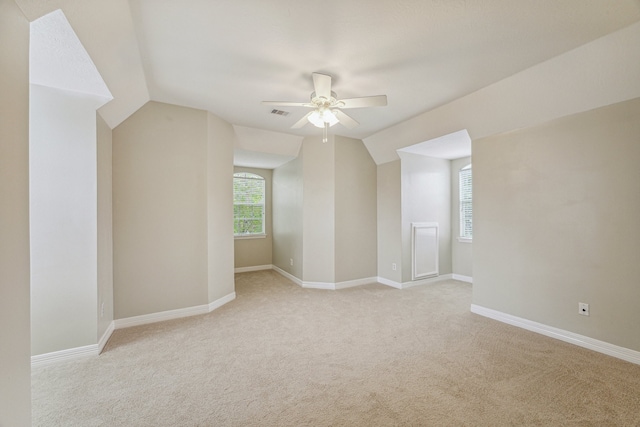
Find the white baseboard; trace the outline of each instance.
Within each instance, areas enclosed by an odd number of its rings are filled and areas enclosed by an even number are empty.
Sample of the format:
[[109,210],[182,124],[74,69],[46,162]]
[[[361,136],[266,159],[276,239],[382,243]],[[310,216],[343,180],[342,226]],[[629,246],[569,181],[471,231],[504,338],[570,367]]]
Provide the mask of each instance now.
[[346,281],[340,282],[335,283],[335,290],[359,286],[367,284],[378,283],[377,277],[370,277],[368,278],[364,278]]
[[43,366],[66,361],[83,358],[98,356],[103,350],[114,330],[114,322],[112,321],[100,339],[98,343],[79,347],[62,350],[33,356],[31,358],[31,367]]
[[211,312],[216,309],[232,301],[236,298],[236,294],[237,293],[233,292],[229,294],[212,302],[208,304],[208,312]]
[[377,282],[385,285],[393,287],[397,289],[406,289],[411,287],[429,284],[436,283],[441,281],[448,280],[454,278],[452,274],[445,274],[439,276],[430,278],[400,283],[381,277],[377,277]]
[[43,366],[66,361],[82,358],[98,356],[99,353],[98,344],[89,345],[73,348],[37,355],[31,356],[31,367]]
[[303,286],[303,282],[299,279],[293,275],[280,268],[275,265],[272,265],[272,269],[281,275],[297,284],[297,285],[302,286]]
[[103,350],[112,334],[115,329],[115,323],[113,320],[109,325],[107,329],[104,333],[100,339],[98,343],[98,354],[102,353]]
[[208,304],[199,306],[173,310],[145,315],[116,320],[112,321],[98,343],[90,345],[37,355],[31,357],[31,367],[40,366],[86,357],[92,357],[97,356],[101,353],[115,329],[120,329],[124,328],[191,316],[201,314],[206,314],[235,299],[236,294],[233,292]]
[[234,269],[234,273],[239,273],[257,271],[266,270],[270,270],[274,267],[271,265],[262,265],[258,266],[240,267]]
[[374,283],[378,282],[378,278],[374,277],[358,279],[334,283],[328,282],[321,282],[303,281],[282,269],[272,264],[272,269],[281,275],[292,281],[303,288],[313,289],[336,290],[368,284]]
[[457,274],[452,274],[452,279],[469,283],[471,283],[473,282],[472,277],[468,276],[461,275]]
[[433,283],[454,278],[452,274],[447,274],[436,277],[401,283],[397,282],[381,277],[372,277],[334,283],[328,282],[317,282],[303,281],[280,268],[274,265],[271,268],[278,273],[304,288],[316,289],[335,290],[375,283],[379,283],[399,289],[403,289],[416,286]]
[[335,283],[325,282],[315,282],[303,281],[301,285],[303,288],[314,289],[335,290]]
[[208,304],[190,307],[143,315],[120,319],[115,320],[115,329],[119,329],[164,321],[204,314],[208,313],[234,299],[235,299],[235,291],[223,297]]
[[115,329],[120,329],[130,327],[137,326],[181,318],[204,314],[208,313],[208,305],[199,305],[201,306],[196,306],[159,312],[119,319],[115,320]]
[[377,277],[372,277],[368,278],[365,278],[346,281],[333,283],[329,282],[311,282],[303,281],[301,286],[304,288],[320,289],[333,290],[337,290],[369,284],[376,283],[377,281]]
[[601,353],[636,364],[640,364],[640,352],[622,347],[602,341],[557,328],[508,314],[473,304],[471,306],[471,312],[505,323],[576,345]]
[[377,282],[397,289],[402,289],[402,283],[393,281],[392,280],[381,277],[377,277]]
[[411,281],[402,283],[402,289],[429,284],[436,283],[441,281],[448,280],[452,279],[452,274],[444,274],[438,276],[424,279]]

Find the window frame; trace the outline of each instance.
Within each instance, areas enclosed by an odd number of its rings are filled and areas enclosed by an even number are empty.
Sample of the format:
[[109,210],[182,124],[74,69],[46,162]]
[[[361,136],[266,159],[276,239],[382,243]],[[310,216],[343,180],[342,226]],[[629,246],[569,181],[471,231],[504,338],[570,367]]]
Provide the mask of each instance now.
[[[234,239],[241,239],[266,238],[266,193],[267,189],[265,177],[252,172],[234,172],[233,177],[233,199],[234,213],[233,217],[234,223]],[[251,206],[262,206],[261,228],[261,232],[256,232],[236,233],[236,205]],[[261,203],[240,203],[236,202],[236,179],[252,180],[261,181],[262,183],[262,198]],[[253,217],[251,218],[242,218],[249,220],[256,220],[257,218]]]
[[[473,178],[472,165],[471,163],[459,169],[458,176],[459,181],[458,190],[459,214],[459,225],[458,240],[459,242],[468,243],[472,242],[473,236]],[[465,183],[470,187],[468,191],[465,187]],[[467,224],[467,219],[469,219],[471,223]],[[464,176],[468,174],[468,178]]]

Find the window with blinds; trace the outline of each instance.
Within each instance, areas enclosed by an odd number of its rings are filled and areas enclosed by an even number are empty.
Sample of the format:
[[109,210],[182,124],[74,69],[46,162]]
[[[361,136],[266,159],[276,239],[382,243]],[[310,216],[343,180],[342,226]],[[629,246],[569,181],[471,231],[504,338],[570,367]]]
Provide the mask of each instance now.
[[233,182],[234,212],[234,235],[239,236],[254,235],[265,234],[264,224],[265,220],[265,181],[263,177],[255,174],[242,172],[242,173],[234,173]]
[[473,234],[472,219],[472,169],[471,164],[461,169],[459,173],[459,188],[460,210],[460,237],[462,238],[471,239]]

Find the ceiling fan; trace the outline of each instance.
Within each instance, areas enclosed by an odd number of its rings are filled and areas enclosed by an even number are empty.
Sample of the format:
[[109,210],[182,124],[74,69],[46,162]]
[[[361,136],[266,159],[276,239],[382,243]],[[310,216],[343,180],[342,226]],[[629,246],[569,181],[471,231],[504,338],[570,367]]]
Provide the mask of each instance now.
[[371,107],[387,105],[387,99],[386,95],[382,95],[343,99],[337,99],[336,93],[331,90],[332,76],[319,73],[312,73],[314,87],[314,91],[311,95],[310,102],[295,102],[263,101],[262,104],[267,105],[297,107],[307,107],[313,109],[292,126],[293,129],[302,128],[308,121],[317,127],[324,129],[323,138],[323,142],[327,142],[327,131],[329,127],[339,123],[350,129],[360,125],[357,121],[342,111],[342,109]]

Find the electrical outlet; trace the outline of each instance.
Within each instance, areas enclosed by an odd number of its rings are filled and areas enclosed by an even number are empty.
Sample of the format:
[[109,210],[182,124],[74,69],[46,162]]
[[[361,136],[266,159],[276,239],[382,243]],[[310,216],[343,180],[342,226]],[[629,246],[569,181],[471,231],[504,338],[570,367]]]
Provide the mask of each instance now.
[[586,316],[589,316],[589,304],[585,303],[579,302],[579,314]]
[[290,258],[290,266],[293,266],[294,265],[293,258]]
[[392,263],[391,266],[392,266],[392,270],[395,271],[397,270],[397,266],[396,263]]

